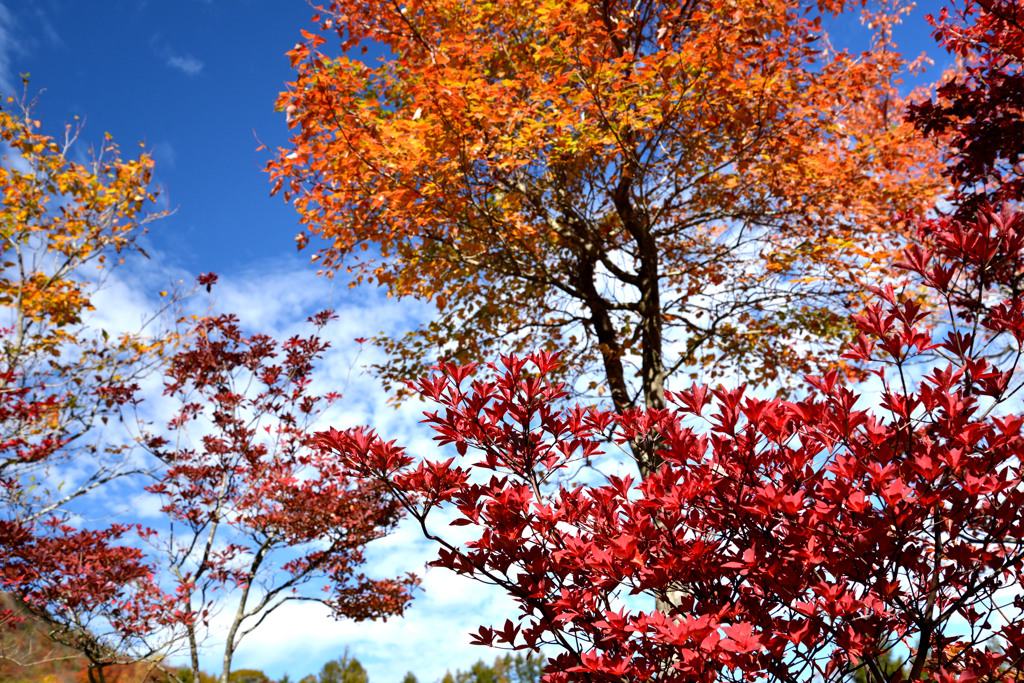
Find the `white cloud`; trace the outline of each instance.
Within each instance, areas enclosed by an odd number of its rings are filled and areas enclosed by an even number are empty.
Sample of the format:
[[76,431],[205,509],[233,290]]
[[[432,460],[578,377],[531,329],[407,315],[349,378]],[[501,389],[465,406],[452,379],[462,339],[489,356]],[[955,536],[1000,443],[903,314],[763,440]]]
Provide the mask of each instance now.
[[166,57],[166,64],[183,72],[188,75],[195,75],[201,72],[204,66],[203,62],[189,54],[181,55],[172,54]]
[[192,76],[199,74],[204,69],[204,63],[200,60],[188,53],[183,54],[171,48],[159,33],[152,36],[150,40],[150,45],[154,52],[160,59],[164,60],[165,65],[179,70],[187,75]]
[[145,521],[157,519],[161,519],[163,514],[161,510],[162,506],[161,500],[158,496],[147,493],[142,493],[135,496],[131,501],[131,508],[133,515],[141,521]]

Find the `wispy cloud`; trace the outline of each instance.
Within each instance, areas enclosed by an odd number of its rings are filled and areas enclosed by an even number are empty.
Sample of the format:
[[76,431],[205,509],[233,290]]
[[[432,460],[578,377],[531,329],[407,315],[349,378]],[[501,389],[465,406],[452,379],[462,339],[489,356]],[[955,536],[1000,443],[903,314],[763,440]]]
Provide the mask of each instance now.
[[151,153],[159,167],[174,170],[176,166],[177,155],[175,147],[170,142],[163,141],[152,144]]
[[165,65],[178,70],[190,76],[194,76],[202,72],[204,65],[202,61],[187,52],[183,54],[171,48],[159,34],[155,34],[150,41],[151,46],[155,54],[164,61]]
[[201,72],[204,66],[203,62],[188,54],[183,55],[172,55],[167,57],[166,64],[183,72],[188,75],[195,75]]
[[13,95],[15,82],[13,77],[11,61],[13,52],[18,51],[21,47],[15,36],[16,35],[14,19],[6,6],[0,1],[0,92]]

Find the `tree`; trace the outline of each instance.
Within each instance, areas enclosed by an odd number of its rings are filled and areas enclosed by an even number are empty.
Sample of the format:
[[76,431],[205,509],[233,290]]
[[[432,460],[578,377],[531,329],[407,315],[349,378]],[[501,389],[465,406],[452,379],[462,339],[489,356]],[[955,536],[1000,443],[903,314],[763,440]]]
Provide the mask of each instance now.
[[[476,642],[515,648],[557,647],[546,668],[548,681],[749,680],[991,681],[1018,679],[1024,657],[1024,417],[1020,413],[1024,291],[1018,285],[1024,259],[1024,215],[1014,210],[1020,193],[995,188],[1011,203],[995,210],[985,206],[920,223],[924,244],[911,246],[894,266],[909,277],[914,288],[871,287],[874,302],[851,320],[861,331],[843,358],[873,367],[880,386],[877,406],[864,410],[838,370],[806,378],[806,393],[793,402],[751,396],[745,388],[701,387],[667,394],[672,408],[608,412],[593,408],[561,408],[566,391],[551,379],[556,357],[541,351],[524,360],[506,356],[487,378],[474,379],[475,367],[443,363],[413,388],[445,409],[426,416],[442,445],[453,444],[460,457],[438,462],[413,458],[364,429],[322,434],[322,445],[364,476],[376,476],[441,546],[436,564],[500,586],[520,603],[521,616],[498,627],[481,627]],[[663,464],[643,480],[608,475],[605,484],[559,484],[556,474],[598,453],[610,428],[618,444],[657,443]],[[458,509],[454,524],[477,527],[479,538],[459,546],[428,525],[429,512],[446,503]],[[1004,61],[1024,35],[1018,27],[1000,33]],[[974,153],[964,144],[951,157],[969,167]],[[929,316],[944,317],[935,338],[922,324]],[[998,19],[1003,3],[984,3]],[[985,42],[971,42],[969,50],[990,49]],[[979,109],[997,112],[998,100]],[[969,131],[970,116],[956,124]]]
[[402,678],[402,683],[418,683],[417,677],[410,671]]
[[502,660],[498,658],[493,666],[486,664],[482,659],[473,664],[468,671],[457,671],[454,677],[455,683],[509,683],[508,679],[505,673]]
[[262,671],[253,669],[244,669],[242,670],[232,671],[228,679],[230,683],[272,683],[270,680]]
[[1024,157],[1024,8],[1011,0],[968,0],[951,2],[937,17],[928,15],[940,44],[964,60],[963,72],[939,86],[936,99],[911,104],[909,118],[926,135],[947,136],[953,155],[946,172],[954,183],[958,216],[968,220],[988,204],[1019,200],[1024,190],[1021,162]]
[[539,683],[543,672],[543,662],[542,658],[519,653],[514,656],[506,654],[501,660],[506,675],[512,683]]
[[[598,1],[525,3],[332,2],[315,18],[320,27],[289,53],[298,76],[278,101],[295,135],[268,166],[276,188],[293,201],[308,232],[325,243],[315,258],[328,274],[347,267],[357,283],[373,281],[395,296],[429,299],[437,308],[433,322],[400,338],[378,337],[391,360],[375,369],[392,385],[421,375],[437,355],[464,363],[539,347],[563,350],[561,369],[574,394],[606,390],[617,413],[635,406],[665,407],[665,381],[680,371],[706,380],[736,374],[762,385],[828,366],[831,343],[851,335],[846,313],[859,305],[858,282],[875,280],[911,224],[906,218],[930,207],[940,188],[936,150],[903,122],[896,87],[904,63],[889,38],[902,10],[872,5],[865,18],[877,31],[870,48],[857,56],[833,48],[821,19],[862,6],[845,0],[745,2],[698,0],[683,3]],[[386,53],[376,67],[350,55],[331,57],[320,48],[335,33],[344,52],[374,43]],[[657,454],[636,453],[643,476],[658,468]]]
[[[339,398],[336,394],[321,396],[310,393],[311,372],[327,345],[315,334],[279,343],[265,334],[245,335],[234,315],[213,315],[195,319],[187,346],[174,355],[166,372],[166,393],[181,405],[168,427],[169,435],[149,434],[143,441],[165,467],[158,481],[146,489],[160,496],[171,527],[163,547],[165,563],[183,599],[182,618],[190,651],[193,678],[198,679],[201,629],[216,598],[229,595],[238,599],[224,645],[219,683],[229,683],[233,656],[240,642],[281,605],[294,600],[317,601],[329,607],[336,618],[372,619],[401,614],[418,582],[413,576],[376,581],[360,573],[365,545],[393,530],[401,511],[375,482],[349,476],[333,460],[308,447],[315,435],[308,429],[324,406]],[[328,312],[309,319],[318,332],[333,316]],[[208,274],[199,279],[209,289],[217,277]]]
[[520,653],[515,656],[507,655],[495,659],[493,664],[489,665],[480,659],[466,671],[457,671],[452,679],[453,683],[539,683],[542,667],[540,658],[525,656]]
[[[147,213],[155,194],[149,187],[152,162],[146,153],[125,161],[109,138],[90,164],[73,163],[68,153],[79,131],[69,125],[61,142],[40,133],[27,104],[19,115],[10,111],[20,103],[9,97],[0,112],[0,136],[5,154],[0,165],[0,252],[0,305],[4,314],[0,332],[0,587],[49,625],[50,636],[83,652],[90,662],[89,676],[103,680],[106,666],[156,656],[154,650],[130,651],[124,646],[138,635],[165,627],[172,599],[160,591],[144,555],[125,541],[143,529],[119,523],[100,528],[78,528],[70,523],[69,505],[99,487],[140,472],[129,434],[110,434],[123,406],[133,401],[141,379],[155,371],[175,335],[153,329],[152,320],[133,332],[111,332],[89,326],[93,295],[127,253],[138,250],[136,243],[147,223],[160,215]],[[13,610],[0,609],[0,624],[17,617]],[[9,649],[3,656],[19,659]]]
[[[955,279],[991,280],[1006,260],[1021,257],[1023,214],[987,216],[947,236],[950,246],[932,254],[917,246],[907,251],[900,266],[941,297],[951,315],[943,338],[934,340],[921,326],[923,305],[889,287],[871,290],[879,299],[853,320],[862,331],[846,358],[875,365],[882,385],[880,402],[873,411],[855,409],[859,396],[845,386],[838,371],[807,379],[807,394],[798,402],[756,398],[744,389],[697,387],[668,395],[673,407],[612,413],[594,408],[559,408],[566,391],[547,379],[557,359],[541,351],[524,360],[506,356],[488,377],[475,377],[475,368],[445,363],[414,387],[444,409],[427,416],[440,444],[454,444],[461,457],[440,461],[416,459],[364,429],[323,433],[322,445],[358,473],[379,478],[441,547],[436,564],[504,588],[521,606],[519,621],[479,629],[475,642],[514,648],[558,647],[545,669],[548,681],[746,680],[766,676],[780,681],[843,680],[862,665],[880,682],[880,644],[895,637],[909,653],[904,661],[910,680],[991,680],[1024,662],[1024,472],[1024,416],[1014,413],[1023,381],[1015,372],[1020,355],[999,367],[984,359],[946,286]],[[663,465],[644,480],[609,475],[603,485],[553,485],[556,473],[598,453],[610,428],[619,444],[653,439],[662,446]],[[996,305],[981,323],[992,334],[1024,342],[1024,296]],[[457,509],[456,525],[476,526],[479,536],[461,546],[428,524],[430,512],[443,504]],[[943,355],[915,384],[906,370],[934,350]]]
[[344,655],[326,663],[322,668],[319,676],[318,683],[368,683],[369,678],[365,669],[357,659],[348,655],[347,650]]
[[[946,173],[954,183],[952,216],[943,216],[919,224],[918,239],[932,250],[955,248],[949,237],[956,234],[958,223],[973,221],[991,214],[992,201],[1007,207],[1019,206],[1024,184],[1020,160],[1024,147],[1024,14],[1016,2],[980,2],[952,3],[936,17],[929,15],[939,42],[965,62],[961,72],[938,87],[936,99],[911,104],[908,117],[926,136],[949,136],[950,145]],[[1000,273],[987,280],[969,279],[949,282],[952,297],[965,319],[981,320],[991,313],[992,307],[1007,298],[1016,298],[1024,287],[1019,260],[1010,256],[1000,263]],[[982,326],[974,331],[989,357],[1013,357],[1018,351],[1014,344],[1000,345],[984,339],[987,331]],[[1012,243],[1001,246],[1001,253],[1013,254],[1016,249]]]

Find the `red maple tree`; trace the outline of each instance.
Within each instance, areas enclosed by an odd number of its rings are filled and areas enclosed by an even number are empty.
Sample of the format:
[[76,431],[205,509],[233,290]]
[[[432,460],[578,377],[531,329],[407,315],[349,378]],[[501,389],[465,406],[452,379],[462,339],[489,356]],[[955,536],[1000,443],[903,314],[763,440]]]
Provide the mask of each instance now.
[[[224,598],[237,599],[223,646],[221,681],[228,681],[234,653],[243,638],[262,624],[267,615],[289,600],[321,601],[339,618],[370,619],[401,614],[418,582],[413,576],[378,581],[359,573],[367,543],[388,533],[398,521],[402,509],[375,482],[347,474],[333,458],[309,446],[315,436],[309,425],[338,395],[319,396],[311,392],[311,372],[328,345],[317,334],[333,315],[324,312],[310,319],[317,333],[293,337],[281,343],[264,334],[245,334],[235,316],[221,315],[197,318],[189,335],[190,345],[174,356],[166,375],[166,393],[181,406],[166,435],[147,438],[147,446],[166,465],[159,481],[146,489],[160,496],[172,528],[160,539],[167,566],[184,601],[184,620],[194,679],[198,680],[198,654],[211,608]],[[205,275],[200,284],[211,285],[215,280]]]
[[[876,410],[857,409],[858,396],[834,374],[807,378],[807,396],[796,402],[761,399],[739,390],[696,388],[671,394],[672,408],[615,414],[594,409],[556,407],[566,392],[545,380],[557,361],[549,354],[504,358],[488,378],[476,378],[473,366],[444,365],[414,388],[444,409],[426,416],[440,444],[453,444],[468,461],[415,459],[366,430],[325,432],[320,441],[358,473],[378,479],[442,547],[436,564],[502,587],[521,604],[520,621],[480,630],[477,642],[520,648],[548,644],[562,649],[547,667],[550,681],[716,680],[766,676],[795,683],[811,676],[835,682],[866,666],[873,680],[887,680],[875,661],[895,641],[913,679],[947,680],[990,677],[1020,663],[1024,652],[1024,536],[1023,417],[1006,413],[1022,382],[1013,378],[1017,359],[999,368],[982,357],[970,327],[954,316],[944,338],[936,341],[920,324],[925,311],[913,301],[887,288],[856,322],[863,333],[846,357],[875,364],[883,386]],[[990,278],[1001,240],[1019,233],[1024,216],[996,216],[962,227],[937,254],[913,248],[902,265],[942,295],[951,278]],[[599,455],[611,428],[618,443],[657,444],[665,465],[643,480],[609,475],[603,485],[556,484],[560,475]],[[982,323],[990,333],[1024,342],[1024,298],[996,305]],[[445,504],[459,510],[455,524],[479,527],[479,538],[461,546],[428,527],[429,513]],[[910,380],[910,368],[935,351],[943,357],[918,383]]]
[[935,28],[934,35],[940,44],[962,61],[962,71],[938,87],[937,98],[911,105],[909,118],[926,136],[948,136],[949,149],[954,150],[946,174],[953,180],[959,215],[969,218],[986,204],[1019,200],[1024,190],[1024,59],[1024,7],[1016,0],[954,0],[936,16],[929,14],[928,19]]

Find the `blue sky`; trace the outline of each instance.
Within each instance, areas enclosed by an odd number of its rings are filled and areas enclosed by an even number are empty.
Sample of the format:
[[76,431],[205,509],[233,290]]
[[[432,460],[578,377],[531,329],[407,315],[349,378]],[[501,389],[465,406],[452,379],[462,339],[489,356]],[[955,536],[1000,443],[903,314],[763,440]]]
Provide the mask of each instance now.
[[[168,280],[189,280],[201,271],[221,273],[220,307],[239,312],[250,326],[275,334],[292,333],[309,312],[330,306],[339,309],[342,318],[334,333],[335,352],[326,361],[324,383],[343,383],[357,353],[354,337],[404,329],[425,314],[420,306],[387,301],[378,290],[354,290],[316,277],[306,254],[295,253],[296,215],[279,197],[271,198],[264,167],[270,156],[257,150],[257,137],[271,149],[287,142],[284,115],[274,112],[275,97],[292,75],[284,53],[293,46],[314,12],[304,0],[0,0],[0,91],[20,90],[19,73],[31,73],[30,94],[44,89],[36,113],[47,133],[56,134],[77,115],[85,120],[81,151],[110,133],[127,154],[141,140],[156,158],[155,178],[173,215],[154,224],[145,246],[153,259],[133,265],[132,278],[106,293],[108,310],[145,309]],[[372,625],[334,622],[314,606],[297,606],[269,620],[237,654],[236,668],[256,667],[275,677],[286,671],[296,680],[347,649],[367,666],[373,683],[397,683],[408,669],[432,683],[448,669],[466,668],[479,658],[492,659],[497,653],[468,645],[468,632],[482,623],[502,622],[510,604],[490,590],[437,571],[427,573],[426,588],[407,619]],[[335,416],[336,424],[374,423],[386,436],[429,449],[429,435],[417,426],[419,406],[393,411],[373,379],[357,375],[348,387],[345,414]],[[374,550],[373,559],[385,571],[421,571],[433,551],[409,529]],[[927,50],[938,59],[946,60],[932,43],[922,15],[939,9],[938,0],[923,0],[897,36],[908,55]],[[843,20],[833,29],[854,45],[863,33],[856,20]],[[204,667],[216,671],[214,649]],[[369,349],[358,362],[378,360]]]
[[286,141],[285,117],[274,112],[274,99],[291,75],[284,53],[293,46],[313,12],[303,0],[177,0],[173,2],[33,0],[6,0],[7,16],[2,57],[7,85],[17,84],[19,73],[31,73],[30,92],[44,89],[37,112],[47,130],[57,131],[77,114],[85,120],[83,141],[90,144],[110,132],[127,153],[141,140],[157,159],[156,179],[175,215],[153,229],[152,243],[188,270],[231,272],[294,250],[295,214],[280,198],[269,198],[269,184],[262,170],[269,153],[256,151],[258,134],[271,148]]

